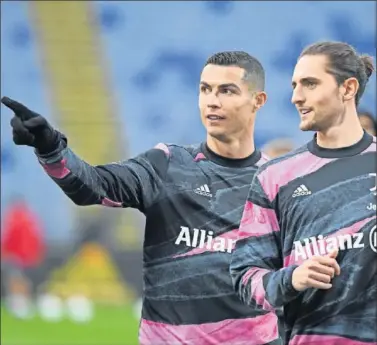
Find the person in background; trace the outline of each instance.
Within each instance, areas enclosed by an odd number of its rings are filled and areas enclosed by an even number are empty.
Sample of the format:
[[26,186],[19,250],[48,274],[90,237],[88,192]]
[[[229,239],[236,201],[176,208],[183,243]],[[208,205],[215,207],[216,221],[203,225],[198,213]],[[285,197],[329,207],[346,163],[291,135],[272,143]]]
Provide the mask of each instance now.
[[373,136],[376,136],[377,130],[377,123],[376,121],[370,112],[364,111],[362,111],[358,113],[361,125],[366,132]]
[[294,148],[294,144],[292,140],[288,138],[278,138],[270,141],[265,144],[262,148],[262,152],[263,152],[271,159],[281,156],[293,150]]
[[32,314],[32,306],[31,301],[32,289],[32,285],[28,277],[28,272],[38,267],[44,258],[45,250],[45,246],[43,238],[42,226],[36,214],[22,198],[16,196],[5,211],[3,222],[1,245],[1,262],[4,278],[7,307],[10,313],[19,318],[29,318]]

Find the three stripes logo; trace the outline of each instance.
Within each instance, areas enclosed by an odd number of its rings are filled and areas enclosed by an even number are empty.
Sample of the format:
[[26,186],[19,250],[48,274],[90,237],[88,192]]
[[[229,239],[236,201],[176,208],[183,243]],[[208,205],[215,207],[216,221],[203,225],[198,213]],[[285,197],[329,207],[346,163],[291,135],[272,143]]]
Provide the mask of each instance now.
[[300,196],[310,195],[311,193],[311,192],[306,186],[302,184],[295,190],[292,196],[294,198]]
[[194,192],[197,194],[209,197],[212,197],[212,193],[211,195],[209,188],[207,184],[205,184],[201,186],[200,187],[195,189]]

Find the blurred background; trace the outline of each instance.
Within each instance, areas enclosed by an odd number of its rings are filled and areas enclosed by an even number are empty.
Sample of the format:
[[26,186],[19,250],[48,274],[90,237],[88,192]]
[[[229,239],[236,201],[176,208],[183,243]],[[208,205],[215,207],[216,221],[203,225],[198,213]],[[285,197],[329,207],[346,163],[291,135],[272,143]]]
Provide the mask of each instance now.
[[[180,2],[154,1],[1,1],[1,94],[17,99],[47,117],[49,121],[68,136],[70,147],[93,165],[120,160],[136,155],[160,142],[187,144],[202,141],[205,137],[197,109],[198,83],[201,70],[206,58],[217,51],[230,50],[244,50],[257,57],[265,67],[269,102],[258,115],[256,130],[256,143],[272,156],[283,154],[308,140],[310,135],[298,131],[298,117],[290,101],[291,92],[290,79],[296,59],[304,46],[318,40],[328,39],[345,41],[353,45],[361,52],[376,55],[376,1],[323,2],[309,1],[277,1],[261,2],[211,1]],[[11,112],[1,107],[1,344],[6,345],[129,345],[136,344],[142,286],[142,249],[144,218],[132,210],[116,210],[93,207],[83,209],[73,205],[44,173],[29,148],[13,146],[9,124]],[[364,127],[373,130],[376,105],[376,79],[373,75],[360,106]]]

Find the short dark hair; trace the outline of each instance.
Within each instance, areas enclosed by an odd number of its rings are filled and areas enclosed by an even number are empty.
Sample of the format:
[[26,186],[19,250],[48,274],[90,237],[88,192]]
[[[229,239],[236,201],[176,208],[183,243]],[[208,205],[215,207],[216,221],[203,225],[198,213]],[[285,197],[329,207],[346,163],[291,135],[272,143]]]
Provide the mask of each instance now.
[[343,42],[329,41],[325,41],[312,44],[305,48],[300,55],[300,58],[306,55],[322,55],[327,56],[329,63],[327,71],[335,77],[338,85],[340,85],[347,79],[352,77],[357,79],[359,83],[359,88],[355,98],[356,107],[357,106],[365,90],[366,85],[375,68],[374,67],[374,62],[372,57],[368,55],[359,55],[352,46]]
[[218,52],[207,59],[205,66],[211,64],[222,66],[237,66],[245,70],[245,73],[243,79],[250,84],[252,84],[254,88],[259,91],[263,91],[265,87],[265,72],[263,67],[261,63],[254,57],[243,51],[226,51],[222,52]]

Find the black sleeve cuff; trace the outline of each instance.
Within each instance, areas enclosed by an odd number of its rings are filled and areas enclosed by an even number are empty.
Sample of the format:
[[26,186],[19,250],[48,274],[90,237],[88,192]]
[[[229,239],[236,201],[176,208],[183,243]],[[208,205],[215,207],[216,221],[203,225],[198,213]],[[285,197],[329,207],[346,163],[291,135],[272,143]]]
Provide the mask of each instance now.
[[42,153],[39,149],[35,149],[35,153],[41,162],[45,164],[51,164],[61,160],[61,153],[67,146],[67,138],[61,133],[57,131],[56,132],[57,136],[56,137],[56,143],[53,148],[52,148],[46,152],[42,151]]

